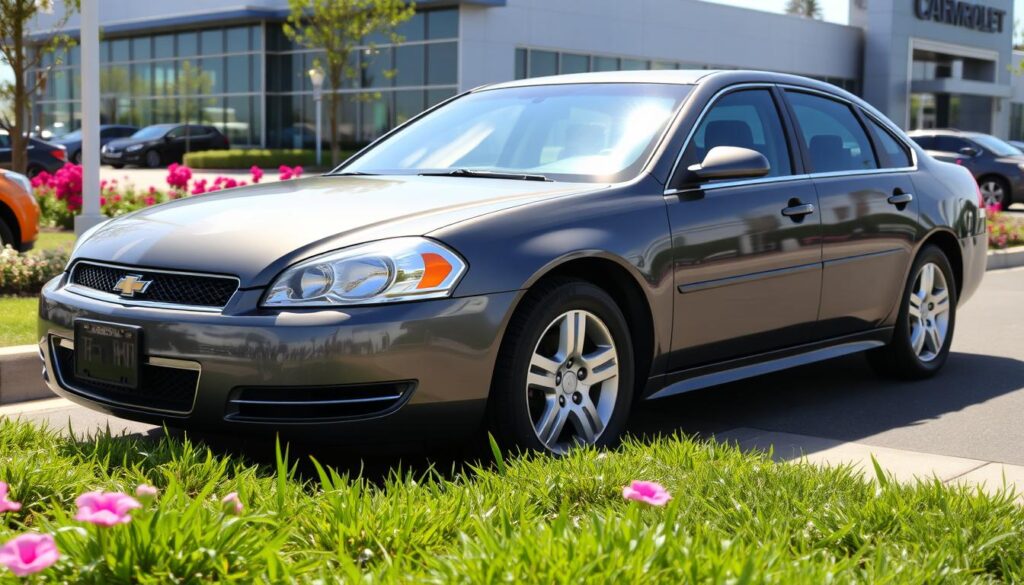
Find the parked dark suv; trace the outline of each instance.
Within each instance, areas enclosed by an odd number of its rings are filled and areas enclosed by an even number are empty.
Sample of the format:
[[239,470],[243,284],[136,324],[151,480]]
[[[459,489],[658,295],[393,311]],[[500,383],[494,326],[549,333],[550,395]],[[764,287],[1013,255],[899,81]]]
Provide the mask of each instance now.
[[228,138],[213,126],[194,124],[159,124],[143,128],[129,137],[111,141],[101,149],[101,162],[120,169],[128,164],[138,165],[155,168],[174,162],[181,162],[186,151],[199,151],[225,149],[230,147]]
[[987,134],[948,129],[944,130],[920,130],[909,133],[910,137],[935,158],[964,166],[972,173],[978,182],[986,205],[998,205],[1005,209],[1015,202],[1024,202],[1024,154],[1018,149],[1005,141]]

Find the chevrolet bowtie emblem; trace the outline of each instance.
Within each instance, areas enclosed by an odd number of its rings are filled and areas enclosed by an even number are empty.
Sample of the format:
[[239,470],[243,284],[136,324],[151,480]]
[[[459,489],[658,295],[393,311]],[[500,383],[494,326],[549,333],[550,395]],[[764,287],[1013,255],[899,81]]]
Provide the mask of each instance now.
[[137,293],[141,294],[146,292],[152,281],[143,280],[141,275],[124,275],[112,289],[117,292],[123,297],[134,297]]

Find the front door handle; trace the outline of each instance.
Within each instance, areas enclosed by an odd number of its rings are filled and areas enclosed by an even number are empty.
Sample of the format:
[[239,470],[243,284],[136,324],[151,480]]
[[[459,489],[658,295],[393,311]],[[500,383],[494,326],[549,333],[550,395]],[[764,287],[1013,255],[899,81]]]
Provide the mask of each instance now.
[[782,215],[793,218],[801,218],[806,215],[814,213],[815,209],[813,204],[805,203],[807,204],[800,204],[792,205],[782,210]]
[[913,195],[910,193],[901,193],[903,192],[894,194],[887,199],[888,203],[898,206],[905,205],[909,203],[913,200]]

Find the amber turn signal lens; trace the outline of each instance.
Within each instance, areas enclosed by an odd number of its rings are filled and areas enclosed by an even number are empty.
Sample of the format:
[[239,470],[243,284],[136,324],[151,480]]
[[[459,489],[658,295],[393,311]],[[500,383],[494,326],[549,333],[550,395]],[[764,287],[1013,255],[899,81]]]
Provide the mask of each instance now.
[[432,253],[421,254],[424,264],[424,273],[419,283],[416,288],[421,289],[433,288],[441,285],[451,272],[453,267],[442,256]]

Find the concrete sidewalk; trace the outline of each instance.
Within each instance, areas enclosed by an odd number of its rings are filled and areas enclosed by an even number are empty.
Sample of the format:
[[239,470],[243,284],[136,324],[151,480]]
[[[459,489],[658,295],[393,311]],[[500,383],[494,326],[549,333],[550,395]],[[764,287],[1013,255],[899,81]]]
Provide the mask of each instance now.
[[904,483],[937,479],[945,484],[977,486],[989,493],[1012,489],[1020,503],[1024,504],[1024,466],[890,448],[789,433],[766,431],[750,428],[737,428],[714,436],[717,441],[736,445],[744,451],[771,452],[773,459],[779,462],[793,462],[802,461],[822,467],[848,465],[868,479],[874,479],[876,475],[872,457],[891,478]]

